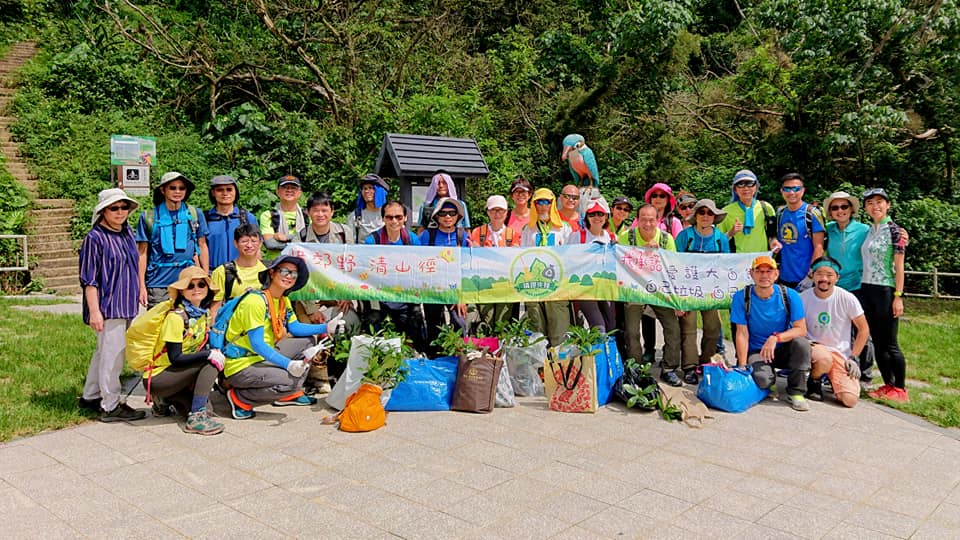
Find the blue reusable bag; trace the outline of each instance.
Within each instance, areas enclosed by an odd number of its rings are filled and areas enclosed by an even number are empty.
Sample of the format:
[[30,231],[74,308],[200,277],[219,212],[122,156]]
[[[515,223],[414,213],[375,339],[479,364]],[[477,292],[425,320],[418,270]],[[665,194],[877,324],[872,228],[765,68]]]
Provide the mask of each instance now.
[[595,356],[598,406],[604,406],[611,400],[616,381],[622,377],[624,372],[623,363],[614,338],[609,336],[604,344],[595,346],[591,353]]
[[734,413],[743,412],[767,397],[769,390],[760,389],[754,380],[752,374],[752,367],[731,369],[719,364],[707,364],[702,366],[703,376],[698,387],[697,397],[711,408]]
[[417,358],[404,360],[404,367],[407,371],[405,378],[393,389],[385,409],[389,411],[443,411],[450,410],[453,392],[456,380],[458,368],[458,358],[449,356],[433,359]]

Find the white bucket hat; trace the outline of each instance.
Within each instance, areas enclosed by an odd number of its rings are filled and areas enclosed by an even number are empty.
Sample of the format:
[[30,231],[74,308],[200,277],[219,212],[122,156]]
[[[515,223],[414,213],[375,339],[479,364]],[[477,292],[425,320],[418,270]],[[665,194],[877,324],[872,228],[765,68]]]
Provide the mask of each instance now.
[[130,198],[121,188],[111,188],[100,191],[98,195],[98,202],[93,211],[91,226],[95,225],[99,220],[104,210],[108,207],[117,202],[124,201],[128,203],[131,212],[139,206],[136,200]]

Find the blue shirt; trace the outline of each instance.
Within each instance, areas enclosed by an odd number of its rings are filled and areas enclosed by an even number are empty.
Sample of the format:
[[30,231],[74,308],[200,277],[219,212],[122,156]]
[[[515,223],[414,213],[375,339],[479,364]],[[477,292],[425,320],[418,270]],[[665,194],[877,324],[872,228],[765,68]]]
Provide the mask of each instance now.
[[169,212],[164,203],[154,208],[154,220],[151,236],[147,235],[146,211],[139,217],[135,237],[136,243],[149,243],[145,281],[148,288],[167,287],[177,280],[182,269],[193,264],[194,255],[198,253],[197,237],[205,237],[209,234],[203,212],[197,211],[197,231],[194,235],[191,214],[184,202],[179,211]]
[[[769,299],[762,299],[757,296],[755,287],[752,287],[749,320],[749,325],[747,320],[744,300],[745,288],[739,291],[733,296],[730,312],[730,321],[735,324],[748,326],[749,334],[749,352],[753,353],[759,351],[770,336],[775,332],[782,332],[792,327],[792,323],[805,318],[805,314],[801,297],[793,288],[786,288],[790,305],[790,316],[787,315],[779,285],[774,285],[773,293]],[[778,342],[777,347],[783,345]]]
[[[80,283],[82,287],[91,286],[97,288],[99,308],[104,319],[133,319],[137,316],[139,308],[139,257],[131,228],[125,223],[120,232],[112,231],[98,222],[83,239],[79,254]],[[89,308],[84,293],[82,305],[82,314],[84,323],[89,324]]]
[[[364,244],[371,245],[378,244],[376,237],[382,229],[382,227],[370,235],[364,240]],[[408,229],[405,229],[409,237],[409,245],[421,245],[419,238],[413,232]],[[387,242],[387,245],[404,245],[402,241],[402,235],[396,242]]]
[[808,204],[804,202],[798,209],[792,211],[788,208],[784,208],[778,222],[778,238],[782,245],[780,271],[780,280],[788,282],[798,282],[804,279],[808,274],[814,251],[812,233],[826,232],[819,212],[814,212],[810,230],[808,231],[806,220],[806,213]]
[[[239,254],[234,244],[234,232],[241,224],[241,210],[235,205],[232,212],[226,216],[219,214],[215,208],[207,210],[204,214],[208,229],[207,241],[209,254],[209,268],[213,269],[237,258]],[[259,225],[256,218],[250,211],[242,210],[248,224]]]
[[837,285],[849,291],[854,291],[859,289],[861,285],[863,262],[861,254],[861,248],[870,230],[870,226],[853,219],[842,232],[834,220],[826,224],[827,236],[827,254],[841,264],[841,268]]
[[420,245],[430,245],[442,247],[458,247],[457,236],[458,230],[461,234],[459,246],[469,246],[469,238],[465,229],[456,229],[451,232],[443,232],[438,229],[434,229],[435,233],[434,243],[430,244],[430,229],[426,229],[419,234]]
[[684,229],[679,233],[675,239],[676,248],[678,252],[707,253],[730,253],[729,242],[725,234],[721,233],[716,227],[712,227],[712,235],[706,236],[701,235],[693,225]]

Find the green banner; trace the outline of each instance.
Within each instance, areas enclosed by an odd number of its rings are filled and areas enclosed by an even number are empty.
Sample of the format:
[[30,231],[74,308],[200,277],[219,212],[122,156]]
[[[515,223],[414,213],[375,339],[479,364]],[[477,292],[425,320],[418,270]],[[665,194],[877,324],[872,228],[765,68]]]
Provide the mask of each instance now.
[[443,248],[439,247],[323,244],[290,244],[283,253],[303,258],[310,271],[310,279],[304,288],[291,294],[293,300],[333,300],[348,299],[422,303],[503,303],[562,300],[609,300],[652,304],[687,310],[728,308],[734,292],[751,282],[749,266],[758,253],[736,254],[702,254],[678,253],[657,249],[595,244],[536,248]]

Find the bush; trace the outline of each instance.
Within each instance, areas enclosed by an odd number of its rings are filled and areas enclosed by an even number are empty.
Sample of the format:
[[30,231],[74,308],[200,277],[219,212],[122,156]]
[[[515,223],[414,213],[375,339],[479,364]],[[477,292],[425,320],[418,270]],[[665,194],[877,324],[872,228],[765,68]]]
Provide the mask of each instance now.
[[[895,209],[892,213],[893,220],[909,232],[910,242],[906,252],[906,266],[907,270],[930,271],[935,267],[941,272],[960,272],[960,239],[955,232],[960,229],[960,205],[950,204],[934,198],[925,198],[896,204]],[[956,279],[941,284],[940,293],[958,295],[960,291]],[[932,286],[931,278],[925,278],[920,285],[929,291]]]

